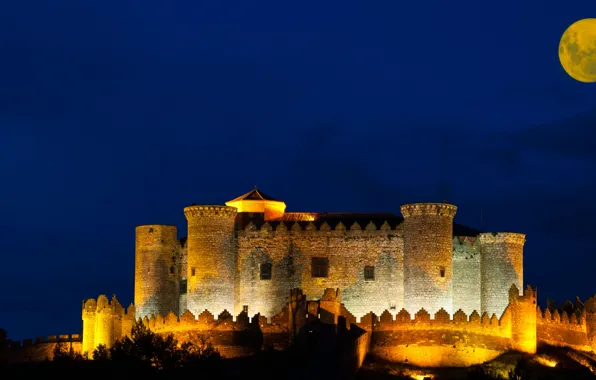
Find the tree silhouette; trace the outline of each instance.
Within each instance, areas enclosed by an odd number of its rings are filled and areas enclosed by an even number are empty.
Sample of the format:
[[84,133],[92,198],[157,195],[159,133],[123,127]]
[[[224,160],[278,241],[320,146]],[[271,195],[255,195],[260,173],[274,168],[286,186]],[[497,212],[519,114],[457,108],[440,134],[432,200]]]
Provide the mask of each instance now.
[[74,351],[72,345],[68,346],[66,342],[57,342],[53,350],[53,361],[63,361],[82,360],[86,359],[81,354]]
[[169,370],[185,367],[192,367],[217,362],[221,357],[219,353],[204,335],[195,335],[192,340],[196,343],[186,342],[180,345],[172,334],[165,336],[154,333],[140,321],[132,327],[131,334],[115,342],[112,348],[108,349],[101,345],[94,350],[92,358],[100,360],[109,360],[121,366],[141,368],[153,368],[160,371]]

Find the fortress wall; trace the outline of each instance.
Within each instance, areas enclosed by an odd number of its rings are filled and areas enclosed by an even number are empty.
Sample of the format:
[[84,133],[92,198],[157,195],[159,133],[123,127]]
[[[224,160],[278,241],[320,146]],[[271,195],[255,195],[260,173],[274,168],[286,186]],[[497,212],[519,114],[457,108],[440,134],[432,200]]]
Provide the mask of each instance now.
[[22,342],[12,342],[10,350],[6,351],[8,362],[13,363],[35,361],[53,360],[55,347],[59,344],[62,344],[65,350],[69,351],[72,347],[73,352],[78,353],[82,353],[82,346],[80,334],[73,334],[71,335],[64,335],[43,337],[39,337],[35,339],[27,339]]
[[251,319],[244,313],[239,314],[234,321],[232,315],[224,311],[216,319],[209,311],[205,310],[196,317],[190,311],[186,311],[179,319],[172,313],[165,317],[159,315],[144,319],[143,323],[153,331],[160,334],[171,334],[180,342],[190,342],[200,345],[207,341],[212,343],[224,357],[236,357],[249,355],[258,351],[264,346],[268,346],[278,349],[287,348],[289,343],[287,309],[272,318],[272,322],[267,322],[266,318],[256,315]]
[[[256,231],[238,235],[238,271],[239,275],[238,290],[238,299],[234,310],[238,313],[243,310],[243,306],[247,305],[249,314],[257,313],[269,317],[279,313],[288,302],[288,295],[297,282],[290,254],[290,234],[269,233],[265,230]],[[260,280],[260,265],[271,264],[271,280]]]
[[453,310],[461,309],[467,313],[471,313],[475,310],[481,310],[481,283],[480,250],[475,238],[465,237],[453,237]]
[[542,343],[554,346],[563,347],[568,347],[576,350],[587,351],[592,351],[588,337],[585,319],[585,315],[579,318],[574,314],[569,315],[564,312],[559,313],[556,309],[551,315],[550,309],[546,309],[543,314],[539,307],[536,310],[536,328],[538,344]]
[[[391,230],[388,225],[379,230],[371,223],[366,226],[355,225],[346,227],[341,223],[333,230],[325,223],[318,230],[313,223],[305,223],[303,228],[299,223],[291,224],[289,229],[282,223],[278,225],[275,230],[267,223],[258,230],[250,223],[244,231],[238,231],[238,247],[239,297],[236,310],[241,310],[242,305],[248,305],[250,313],[260,313],[268,317],[277,312],[288,302],[287,296],[291,288],[301,288],[309,299],[319,299],[326,288],[340,288],[342,292],[342,301],[354,315],[361,316],[371,311],[380,312],[395,305],[394,313],[403,306],[403,240],[400,230]],[[318,258],[329,258],[328,278],[312,278],[311,261],[313,257]],[[260,280],[259,265],[265,262],[272,262],[272,280]],[[364,266],[374,266],[374,281],[364,280]]]
[[507,309],[499,319],[494,315],[490,318],[486,313],[481,317],[475,310],[469,317],[461,310],[455,313],[452,318],[443,309],[436,313],[432,319],[426,311],[421,310],[411,320],[409,312],[402,310],[393,319],[389,312],[384,312],[380,318],[370,314],[364,317],[359,325],[363,326],[372,325],[372,331],[370,351],[371,355],[382,359],[397,362],[403,362],[419,366],[431,367],[448,366],[462,367],[482,363],[495,358],[512,348],[511,335],[512,315]]

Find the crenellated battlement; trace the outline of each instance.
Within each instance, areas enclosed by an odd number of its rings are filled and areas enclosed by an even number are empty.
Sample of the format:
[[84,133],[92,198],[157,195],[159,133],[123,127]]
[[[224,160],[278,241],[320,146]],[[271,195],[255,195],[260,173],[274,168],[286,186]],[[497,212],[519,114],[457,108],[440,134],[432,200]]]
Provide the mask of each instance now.
[[358,324],[361,325],[372,326],[373,331],[386,331],[420,329],[450,329],[460,331],[471,331],[476,327],[478,332],[489,335],[510,336],[511,324],[511,313],[510,309],[506,309],[503,313],[500,318],[495,314],[490,315],[486,312],[481,315],[478,311],[474,311],[468,315],[460,309],[451,316],[446,310],[441,309],[431,316],[423,307],[412,316],[407,310],[403,309],[395,315],[386,310],[379,316],[371,312],[361,318]]
[[453,244],[454,248],[457,247],[461,246],[471,248],[473,248],[478,246],[478,238],[476,237],[460,236],[454,236],[453,239]]
[[235,219],[237,212],[237,208],[228,206],[216,205],[192,205],[184,208],[184,213],[187,219],[206,218],[214,218]]
[[247,329],[252,325],[257,324],[263,333],[272,332],[288,332],[287,319],[287,311],[282,311],[277,315],[269,319],[256,313],[251,319],[246,312],[239,313],[235,318],[226,310],[215,316],[209,310],[203,310],[200,314],[196,316],[187,309],[179,318],[173,313],[169,313],[166,317],[159,314],[146,317],[142,319],[143,324],[153,331],[160,333],[165,333],[191,330],[204,331],[239,331]]
[[126,310],[124,308],[117,299],[115,295],[113,295],[111,301],[107,299],[107,296],[103,294],[98,296],[97,300],[93,298],[88,299],[84,301],[83,306],[83,314],[94,314],[98,313],[105,314],[110,314],[119,317],[135,318],[135,306],[131,303]]
[[284,236],[289,234],[293,235],[314,236],[379,236],[386,235],[401,236],[402,232],[402,228],[399,224],[392,227],[386,220],[378,226],[372,220],[363,225],[356,221],[347,226],[341,221],[336,224],[332,225],[326,222],[320,223],[300,221],[269,221],[262,224],[258,225],[251,221],[238,231],[238,236]]
[[454,218],[457,210],[457,207],[453,205],[442,203],[416,203],[403,205],[400,208],[402,215],[406,218],[410,217],[425,216],[439,216],[443,217]]
[[478,239],[482,245],[493,244],[500,244],[504,243],[509,244],[514,244],[523,246],[525,244],[526,236],[525,234],[508,232],[499,232],[497,233],[491,232],[487,233],[482,233],[478,235]]

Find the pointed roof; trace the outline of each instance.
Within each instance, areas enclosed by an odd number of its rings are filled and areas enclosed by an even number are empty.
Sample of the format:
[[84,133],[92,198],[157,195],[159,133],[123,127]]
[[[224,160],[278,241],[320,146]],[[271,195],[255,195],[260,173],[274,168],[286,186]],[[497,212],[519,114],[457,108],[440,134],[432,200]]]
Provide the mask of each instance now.
[[245,200],[260,200],[271,201],[280,202],[280,201],[269,196],[263,193],[257,189],[255,188],[249,192],[242,195],[232,200],[228,201],[229,202],[235,202]]

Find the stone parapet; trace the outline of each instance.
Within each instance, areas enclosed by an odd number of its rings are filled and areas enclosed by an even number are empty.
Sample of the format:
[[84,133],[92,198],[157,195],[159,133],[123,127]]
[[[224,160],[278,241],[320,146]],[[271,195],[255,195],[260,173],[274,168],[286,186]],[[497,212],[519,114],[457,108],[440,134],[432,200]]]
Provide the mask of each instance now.
[[402,205],[400,209],[402,214],[405,218],[411,217],[422,216],[442,216],[450,218],[454,217],[457,210],[456,206],[444,203],[416,203],[410,204]]
[[526,234],[507,232],[502,232],[494,233],[490,232],[488,233],[482,233],[477,236],[481,244],[511,244],[524,245],[526,240]]
[[192,205],[184,208],[184,213],[187,219],[209,217],[218,217],[223,218],[234,219],[237,213],[237,208],[228,206],[216,205]]

